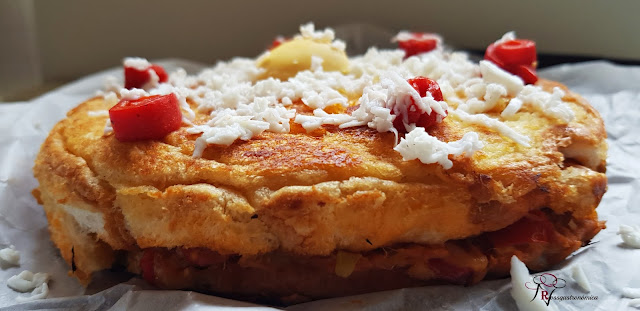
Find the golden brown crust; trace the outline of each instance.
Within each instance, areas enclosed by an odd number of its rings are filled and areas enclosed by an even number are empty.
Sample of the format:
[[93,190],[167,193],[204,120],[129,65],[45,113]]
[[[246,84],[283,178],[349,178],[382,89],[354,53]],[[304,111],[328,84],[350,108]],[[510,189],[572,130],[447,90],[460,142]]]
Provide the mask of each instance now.
[[[449,117],[428,132],[443,141],[458,140],[468,131],[477,131],[486,145],[471,158],[455,157],[453,168],[446,170],[436,164],[424,164],[416,160],[406,162],[393,148],[395,136],[363,127],[343,130],[328,126],[312,133],[265,133],[248,141],[237,141],[230,146],[209,146],[200,159],[192,158],[195,135],[188,134],[185,127],[167,136],[164,141],[124,143],[102,133],[106,117],[91,117],[87,112],[109,109],[102,99],[94,98],[70,111],[67,118],[56,125],[42,147],[34,168],[50,221],[80,217],[66,215],[63,205],[92,212],[104,221],[104,231],[88,227],[68,233],[52,224],[52,237],[69,262],[69,236],[92,232],[110,248],[128,250],[151,247],[171,248],[178,246],[210,248],[224,254],[254,255],[280,251],[310,256],[333,254],[336,250],[367,251],[402,242],[438,244],[454,239],[462,239],[506,227],[533,210],[548,207],[558,214],[568,212],[580,217],[593,214],[606,188],[605,166],[606,150],[604,125],[597,112],[580,97],[569,92],[566,98],[576,114],[576,119],[567,125],[527,107],[504,123],[532,138],[531,148],[523,147],[493,131]],[[78,269],[87,274],[105,266],[78,265]],[[554,82],[539,81],[545,89],[560,85]],[[87,241],[76,241],[80,244],[92,244]]]

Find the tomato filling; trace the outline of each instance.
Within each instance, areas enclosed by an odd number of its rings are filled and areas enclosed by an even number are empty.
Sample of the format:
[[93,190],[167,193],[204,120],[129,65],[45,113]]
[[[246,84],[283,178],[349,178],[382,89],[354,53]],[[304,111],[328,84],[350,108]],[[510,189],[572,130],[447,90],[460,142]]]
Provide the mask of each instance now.
[[515,223],[498,231],[487,233],[489,239],[495,247],[503,247],[510,246],[533,243],[552,243],[554,240],[556,231],[552,222],[540,211],[534,211],[529,214]]
[[331,295],[349,295],[374,290],[382,290],[439,283],[467,285],[474,284],[487,277],[502,277],[508,275],[510,258],[516,254],[533,270],[546,269],[551,265],[561,261],[595,235],[604,226],[594,218],[576,219],[568,215],[556,215],[548,211],[533,211],[515,223],[500,230],[461,240],[448,241],[442,245],[401,244],[386,248],[381,248],[361,253],[352,272],[345,276],[335,275],[335,268],[339,263],[337,254],[326,256],[304,256],[276,251],[256,256],[223,255],[207,248],[144,249],[140,263],[143,279],[162,288],[188,288],[220,294],[230,293],[237,296],[246,287],[258,288],[244,293],[249,296],[262,295],[270,296],[290,293],[306,293],[309,297],[323,298],[312,293],[320,287],[322,292],[334,291]]
[[155,250],[152,248],[143,250],[142,256],[140,260],[140,266],[143,279],[149,283],[153,285],[156,283],[155,280]]

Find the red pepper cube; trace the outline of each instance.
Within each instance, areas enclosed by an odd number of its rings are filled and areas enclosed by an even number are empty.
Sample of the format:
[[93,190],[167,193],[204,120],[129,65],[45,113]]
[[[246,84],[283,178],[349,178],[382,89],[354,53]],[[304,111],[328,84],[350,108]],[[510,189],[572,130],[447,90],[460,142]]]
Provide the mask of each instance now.
[[399,48],[405,51],[405,58],[415,55],[428,52],[436,48],[440,40],[438,36],[434,34],[426,33],[412,33],[408,35],[408,36],[396,39],[398,43]]
[[[417,124],[415,126],[427,128],[436,124],[438,115],[434,110],[429,113],[421,110],[415,102],[412,102],[407,108],[407,124]],[[433,97],[435,101],[443,101],[443,96],[440,88],[437,82],[431,79],[420,76],[407,81],[419,94],[421,97],[425,97],[428,91]],[[406,132],[407,130],[404,125],[404,118],[401,116],[396,116],[393,122],[393,126],[400,132]]]
[[182,120],[182,116],[177,98],[174,93],[167,95],[158,95],[145,97],[134,100],[122,100],[109,110],[109,114],[111,122],[116,139],[124,142],[131,141],[161,139],[170,133],[180,128]]
[[164,68],[156,64],[152,64],[151,66],[142,70],[135,67],[124,66],[125,88],[129,89],[136,88],[141,88],[147,83],[151,80],[151,75],[149,71],[153,70],[158,77],[160,83],[168,81],[168,75],[164,69]]
[[514,40],[509,40],[495,46],[495,55],[507,65],[526,65],[530,66],[537,60],[536,51],[536,43],[530,40],[516,39]]
[[492,62],[504,70],[518,76],[527,84],[534,84],[538,79],[535,69],[535,65],[537,59],[535,42],[529,40],[515,39],[499,43],[490,44],[485,51],[485,59]]

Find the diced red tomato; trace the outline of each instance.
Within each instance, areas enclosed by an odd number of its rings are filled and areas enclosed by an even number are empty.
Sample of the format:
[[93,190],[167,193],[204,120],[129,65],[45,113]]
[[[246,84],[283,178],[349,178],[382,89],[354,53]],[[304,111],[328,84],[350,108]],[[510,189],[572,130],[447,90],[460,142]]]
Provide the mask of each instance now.
[[507,64],[532,65],[537,59],[535,42],[530,40],[518,39],[513,40],[509,40],[495,46],[495,55]]
[[147,83],[151,80],[151,74],[148,72],[151,70],[155,72],[159,79],[160,83],[168,81],[168,75],[164,69],[164,68],[156,64],[152,64],[151,66],[142,70],[137,69],[139,68],[124,66],[125,88],[129,89],[136,88],[141,88]]
[[496,55],[495,51],[495,47],[496,47],[495,43],[491,43],[487,48],[485,52],[485,57],[484,55],[485,60],[488,60],[492,62],[497,65],[497,66],[506,70],[507,66],[505,62]]
[[145,249],[141,258],[140,263],[140,267],[142,272],[142,276],[144,280],[153,285],[155,284],[155,253],[154,249]]
[[522,78],[526,85],[527,84],[533,84],[538,81],[538,77],[534,68],[530,66],[520,65],[516,65],[512,70],[513,73],[521,78]]
[[168,95],[158,95],[145,97],[135,100],[122,100],[109,110],[109,114],[114,133],[116,138],[121,141],[131,141],[155,139],[162,139],[168,134],[181,127],[182,117],[177,97],[173,93]]
[[406,37],[397,38],[398,46],[405,51],[405,58],[422,53],[428,52],[436,48],[440,40],[438,36],[434,34],[428,33],[419,33],[415,32]]
[[[443,101],[443,96],[439,86],[436,81],[428,78],[419,76],[408,80],[409,84],[419,93],[421,97],[425,97],[428,91],[433,97],[435,101]],[[421,110],[417,104],[414,101],[407,109],[407,115],[408,123],[411,124],[415,123],[419,127],[427,128],[437,123],[437,113],[434,111],[427,113]],[[402,116],[397,116],[393,122],[394,127],[400,132],[406,132],[406,130]]]
[[554,241],[555,229],[553,225],[543,213],[539,211],[536,211],[529,214],[513,224],[497,231],[488,233],[488,237],[495,247],[501,247],[510,246],[533,243],[546,243]]
[[425,97],[427,94],[427,92],[430,92],[435,101],[443,101],[443,96],[440,88],[437,82],[431,79],[422,76],[418,76],[418,77],[408,80],[409,84],[419,93],[421,97]]
[[169,81],[168,80],[168,75],[162,66],[156,64],[152,64],[151,69],[155,72],[159,79],[158,83],[159,82],[161,83]]
[[485,59],[494,63],[499,67],[523,79],[526,84],[534,84],[538,79],[535,69],[537,58],[535,41],[520,39],[513,39],[498,44],[493,43],[488,46],[485,52]]

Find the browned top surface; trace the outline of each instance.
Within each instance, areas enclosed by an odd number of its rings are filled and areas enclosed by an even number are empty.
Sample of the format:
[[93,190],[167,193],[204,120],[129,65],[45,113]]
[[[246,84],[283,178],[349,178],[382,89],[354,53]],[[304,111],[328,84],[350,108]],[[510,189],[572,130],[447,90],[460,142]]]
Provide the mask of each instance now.
[[[547,206],[560,213],[567,211],[590,218],[606,188],[605,168],[606,150],[604,125],[597,112],[579,97],[568,93],[564,100],[570,101],[577,118],[566,126],[525,106],[516,116],[505,120],[506,124],[531,138],[531,147],[523,147],[491,130],[479,126],[466,124],[452,116],[428,131],[443,141],[458,140],[468,131],[477,131],[485,147],[470,158],[453,157],[453,168],[445,170],[438,164],[423,164],[417,160],[405,161],[394,149],[394,136],[364,127],[345,129],[326,127],[311,133],[293,129],[292,133],[265,133],[248,141],[237,141],[230,146],[209,146],[200,160],[191,156],[197,136],[186,134],[186,126],[159,141],[124,143],[117,141],[113,135],[102,136],[106,117],[88,117],[87,111],[109,109],[101,99],[92,99],[75,108],[55,127],[43,146],[33,171],[41,184],[40,190],[58,199],[67,198],[72,191],[95,206],[95,210],[109,215],[105,221],[130,229],[125,233],[107,230],[112,239],[123,242],[115,248],[125,248],[133,238],[139,246],[202,246],[233,253],[257,253],[279,248],[303,254],[327,254],[336,249],[364,250],[399,242],[437,243],[502,228],[520,218],[529,210]],[[67,186],[54,188],[53,175],[66,176]],[[571,161],[565,161],[563,153],[572,149]],[[546,89],[558,84],[541,81]],[[498,117],[499,111],[488,115]]]

